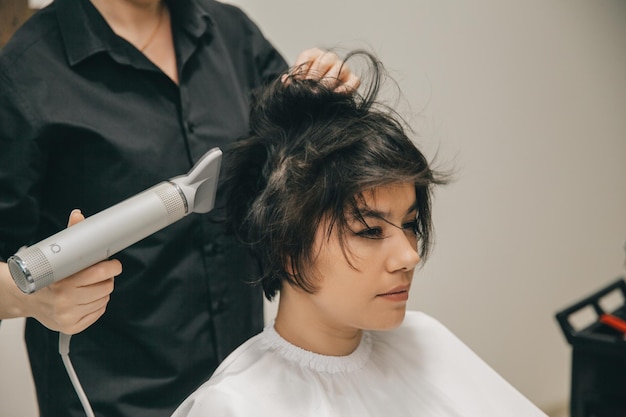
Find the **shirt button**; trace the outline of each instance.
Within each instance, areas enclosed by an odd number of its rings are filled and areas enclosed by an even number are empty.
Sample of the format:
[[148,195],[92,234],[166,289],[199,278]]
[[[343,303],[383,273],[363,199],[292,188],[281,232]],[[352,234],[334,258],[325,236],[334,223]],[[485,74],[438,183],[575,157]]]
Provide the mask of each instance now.
[[188,121],[187,124],[187,128],[188,132],[193,134],[195,129],[195,127],[193,123]]
[[221,245],[217,243],[208,243],[206,246],[206,250],[209,255],[213,255],[213,256],[222,254],[223,250]]
[[223,312],[226,310],[227,304],[224,300],[220,299],[219,299],[213,302],[213,313],[218,314]]

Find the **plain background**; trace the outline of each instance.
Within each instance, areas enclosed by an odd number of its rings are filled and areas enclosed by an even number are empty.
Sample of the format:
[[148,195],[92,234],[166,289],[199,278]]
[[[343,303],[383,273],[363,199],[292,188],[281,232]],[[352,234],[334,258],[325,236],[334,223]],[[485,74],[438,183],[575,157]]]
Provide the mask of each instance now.
[[[417,143],[444,168],[454,168],[456,181],[436,191],[434,206],[436,241],[434,252],[424,267],[416,273],[409,308],[426,311],[442,321],[519,390],[546,411],[561,409],[568,402],[571,351],[553,317],[556,312],[624,275],[626,228],[626,3],[622,0],[476,0],[455,2],[443,0],[343,0],[307,2],[280,0],[240,0],[233,2],[243,7],[290,62],[305,48],[315,46],[334,48],[341,53],[354,48],[366,48],[378,55],[403,93],[397,106],[415,130]],[[0,326],[0,416],[36,416],[36,406],[21,334],[22,320],[7,320]],[[268,305],[267,317],[272,317],[275,305]],[[623,304],[624,300],[616,296],[612,303]]]

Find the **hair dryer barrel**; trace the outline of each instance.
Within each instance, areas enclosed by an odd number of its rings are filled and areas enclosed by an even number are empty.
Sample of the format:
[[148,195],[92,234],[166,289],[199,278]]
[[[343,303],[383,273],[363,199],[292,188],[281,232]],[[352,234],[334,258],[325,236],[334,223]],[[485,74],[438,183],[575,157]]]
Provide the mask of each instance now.
[[8,260],[10,272],[19,288],[26,293],[30,293],[97,263],[187,215],[187,203],[174,184],[165,181],[153,187],[97,214],[34,245],[20,251]]
[[75,225],[18,252],[7,260],[11,275],[19,288],[26,293],[31,293],[106,259],[118,252],[177,221],[193,211],[203,213],[213,209],[222,152],[216,148],[204,155],[187,175],[173,178],[146,190],[90,217]]

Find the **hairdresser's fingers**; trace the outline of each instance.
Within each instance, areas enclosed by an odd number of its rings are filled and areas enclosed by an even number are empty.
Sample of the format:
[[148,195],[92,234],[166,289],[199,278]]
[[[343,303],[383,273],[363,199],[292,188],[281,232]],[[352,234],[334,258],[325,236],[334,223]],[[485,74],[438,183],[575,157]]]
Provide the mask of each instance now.
[[351,73],[345,79],[341,80],[339,84],[335,87],[334,91],[342,93],[351,93],[357,90],[360,85],[361,81],[359,77]]
[[[107,294],[102,297],[93,299],[93,300],[73,306],[72,309],[58,315],[59,324],[63,325],[66,330],[71,327],[76,325],[85,316],[105,308],[110,300],[110,294]],[[63,332],[71,335],[71,332],[65,331]]]
[[343,70],[344,64],[345,63],[337,61],[329,68],[327,70],[324,75],[321,79],[322,83],[326,85],[329,88],[334,89],[339,85],[340,81],[340,75]]
[[90,310],[81,317],[74,323],[65,327],[65,331],[62,332],[70,335],[78,333],[84,330],[90,326],[94,323],[105,313],[108,302],[108,298],[101,301],[96,305],[95,303]]
[[331,52],[323,52],[314,59],[309,68],[307,73],[304,74],[304,78],[309,79],[320,80],[326,78],[329,71],[337,64],[341,65],[341,61],[337,55]]
[[353,73],[348,65],[344,62],[337,61],[327,72],[322,80],[329,88],[333,88],[337,92],[352,92],[356,90],[360,84],[360,78]]
[[79,222],[84,220],[85,218],[79,209],[73,209],[69,216],[68,223],[68,227],[70,227]]
[[303,51],[297,56],[294,66],[294,70],[298,73],[308,73],[309,69],[317,57],[325,53],[319,48],[311,48]]
[[[84,330],[84,324],[94,322],[84,317],[97,318],[102,314],[114,288],[114,282],[113,278],[121,273],[122,269],[121,263],[116,260],[108,260],[96,264],[39,290],[25,298],[24,307],[25,315],[36,319],[49,329],[71,334]],[[73,210],[69,217],[68,226],[70,227],[85,219],[79,210]]]
[[103,315],[110,300],[110,294],[89,303],[78,306],[67,318],[63,323],[63,333],[70,334],[75,334],[84,330],[95,322],[99,318]]
[[69,287],[76,288],[88,286],[103,281],[110,279],[121,274],[122,270],[122,266],[120,262],[114,258],[110,260],[105,260],[84,269],[60,281],[55,282],[51,286],[57,286],[63,288],[67,288]]
[[338,56],[334,52],[325,51],[319,48],[311,48],[300,53],[297,58],[292,73],[296,78],[307,79],[313,79],[317,80],[323,78],[328,71],[332,68],[334,64],[340,61]]
[[101,300],[110,296],[114,289],[114,278],[109,278],[109,279],[85,286],[82,286],[76,289],[73,293],[75,305],[88,305],[98,300]]
[[76,325],[78,331],[81,331],[92,325],[94,323],[105,313],[107,303],[100,308],[91,312],[83,317],[79,321]]
[[340,68],[339,74],[336,76],[339,81],[338,85],[335,90],[339,92],[353,92],[359,87],[361,82],[360,77],[355,74],[347,63],[344,61]]
[[[322,80],[328,87],[332,88],[337,92],[353,92],[360,86],[360,78],[352,72],[351,68],[333,52],[325,51],[319,48],[312,48],[304,51],[297,57],[295,65],[291,75],[297,78],[308,79]],[[282,82],[288,82],[288,76],[283,76]]]
[[324,54],[324,51],[318,48],[312,48],[302,51],[297,57],[294,65],[289,72],[289,74],[285,74],[281,77],[281,81],[287,85],[289,85],[291,78],[302,79],[308,78],[307,75],[310,71],[311,67],[315,61],[320,55]]
[[[81,327],[79,331],[83,331],[85,327],[75,325],[86,316],[95,317],[92,313],[103,308],[102,304],[107,304],[114,287],[114,281],[113,277],[122,272],[121,264],[118,260],[102,261],[65,279],[56,282],[32,294],[29,298],[29,316],[33,317],[51,330],[60,331],[69,334],[77,333],[77,328]],[[85,319],[80,323],[86,323]]]
[[62,280],[36,292],[32,296],[37,298],[38,302],[32,316],[49,329],[71,334],[84,330],[84,327],[76,326],[78,322],[85,323],[84,316],[94,317],[93,313],[106,307],[114,287],[112,278],[89,286],[77,287],[56,285],[66,282]]

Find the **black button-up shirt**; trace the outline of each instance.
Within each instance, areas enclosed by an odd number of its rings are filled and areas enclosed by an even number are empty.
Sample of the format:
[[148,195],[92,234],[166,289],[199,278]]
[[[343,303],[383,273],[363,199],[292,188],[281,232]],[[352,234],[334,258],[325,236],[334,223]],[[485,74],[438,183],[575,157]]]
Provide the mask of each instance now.
[[[87,217],[170,177],[186,173],[200,156],[213,147],[223,148],[247,131],[249,90],[286,69],[286,63],[241,10],[209,0],[177,0],[169,2],[179,78],[178,86],[130,43],[118,37],[88,0],[58,0],[26,22],[0,54],[0,258],[5,260],[23,245],[34,243],[64,228],[71,209],[80,208]],[[77,373],[97,416],[167,416],[237,345],[262,329],[262,297],[259,289],[244,282],[253,278],[256,270],[246,251],[215,221],[219,213],[191,215],[114,256],[122,262],[124,271],[116,280],[116,287],[104,316],[91,327],[72,338],[71,355]],[[42,416],[84,416],[57,351],[58,335],[31,319],[27,321],[26,338]]]

